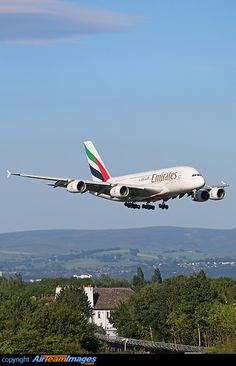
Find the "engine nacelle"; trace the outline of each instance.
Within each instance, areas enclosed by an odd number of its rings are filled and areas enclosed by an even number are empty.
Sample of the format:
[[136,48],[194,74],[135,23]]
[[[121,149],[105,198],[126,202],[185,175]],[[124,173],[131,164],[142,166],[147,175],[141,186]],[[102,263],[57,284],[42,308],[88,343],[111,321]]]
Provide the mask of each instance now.
[[221,200],[225,197],[225,193],[226,194],[224,189],[223,188],[219,188],[215,187],[216,188],[212,188],[209,193],[210,195],[210,199],[213,200]]
[[203,202],[207,201],[210,197],[210,195],[208,191],[203,189],[199,189],[201,190],[198,190],[194,193],[193,200],[197,202]]
[[86,186],[85,182],[76,180],[71,182],[67,185],[67,191],[71,193],[82,193],[86,191]]
[[111,188],[110,193],[111,197],[119,198],[123,198],[128,196],[129,194],[129,188],[125,186],[118,185]]

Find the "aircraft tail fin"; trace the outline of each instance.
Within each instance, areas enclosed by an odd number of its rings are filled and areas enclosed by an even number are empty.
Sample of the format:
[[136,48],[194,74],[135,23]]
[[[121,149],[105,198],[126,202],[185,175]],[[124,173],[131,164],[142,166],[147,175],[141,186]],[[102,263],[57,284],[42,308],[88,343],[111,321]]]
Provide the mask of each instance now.
[[103,162],[98,153],[92,142],[93,141],[84,141],[85,150],[87,158],[91,173],[93,181],[101,181],[105,182],[111,178],[111,177]]

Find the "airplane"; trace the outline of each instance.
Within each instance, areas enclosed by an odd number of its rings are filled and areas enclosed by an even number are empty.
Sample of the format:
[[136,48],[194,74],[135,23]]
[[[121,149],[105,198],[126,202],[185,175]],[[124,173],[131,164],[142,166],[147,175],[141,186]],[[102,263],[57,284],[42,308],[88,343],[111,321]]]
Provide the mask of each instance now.
[[112,177],[105,166],[92,141],[84,141],[84,145],[86,154],[92,177],[92,181],[72,178],[62,178],[33,175],[21,173],[13,173],[7,170],[7,177],[12,176],[17,176],[50,181],[48,185],[54,188],[62,187],[67,189],[69,193],[83,193],[87,192],[95,196],[113,201],[122,202],[127,208],[153,210],[155,209],[154,203],[158,201],[162,201],[158,207],[163,210],[170,208],[166,203],[169,199],[181,198],[185,196],[190,197],[196,202],[204,202],[210,200],[217,201],[225,198],[226,193],[224,188],[230,186],[222,181],[220,185],[211,186],[207,186],[201,173],[193,167],[185,166],[178,166],[133,174],[116,177]]

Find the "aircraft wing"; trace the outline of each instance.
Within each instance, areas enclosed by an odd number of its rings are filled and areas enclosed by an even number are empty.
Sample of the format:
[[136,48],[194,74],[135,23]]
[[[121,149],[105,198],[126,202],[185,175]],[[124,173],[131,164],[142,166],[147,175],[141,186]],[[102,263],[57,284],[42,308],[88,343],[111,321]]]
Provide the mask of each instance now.
[[86,185],[86,190],[90,192],[98,195],[103,194],[110,195],[110,189],[118,185],[123,185],[129,189],[129,198],[134,201],[136,197],[143,197],[143,198],[152,196],[153,195],[158,194],[162,192],[162,189],[157,190],[157,189],[150,188],[141,186],[137,186],[133,185],[116,183],[87,181],[83,181]]
[[110,191],[110,190],[112,186],[111,184],[106,182],[92,181],[84,181],[84,182],[86,186],[86,191],[90,192],[94,194],[99,195],[104,194],[109,195]]
[[[129,190],[129,198],[134,201],[136,197],[141,197],[144,199],[150,197],[154,195],[162,194],[164,189],[156,187],[158,188],[153,189],[153,187],[135,185],[123,184],[116,182],[109,182],[89,181],[83,180],[83,182],[86,186],[86,191],[98,195],[104,194],[106,195],[110,195],[110,189],[118,185],[125,185]],[[57,177],[41,176],[22,173],[13,173],[7,170],[7,175],[8,177],[12,175],[17,176],[34,179],[52,181],[48,185],[55,188],[60,187],[66,188],[68,184],[76,180],[75,178],[61,178]]]
[[50,185],[56,188],[57,187],[66,187],[68,184],[69,183],[75,179],[67,178],[61,178],[44,176],[40,176],[27,174],[19,173],[13,173],[9,171],[7,171],[7,177],[12,176],[10,175],[18,176],[35,179],[46,180],[51,181],[56,183]]
[[[55,183],[50,183],[47,185],[54,187],[54,188],[58,187],[62,187],[66,188],[68,184],[76,180],[75,178],[61,178],[57,177],[41,176],[22,173],[13,173],[8,170],[7,171],[7,177],[12,176],[17,176],[34,179],[43,180],[54,182]],[[97,192],[98,194],[110,192],[109,191],[111,187],[111,184],[106,183],[102,182],[86,181],[83,182],[86,184],[86,190],[95,193]]]
[[213,188],[222,188],[229,187],[229,184],[228,184],[223,181],[221,181],[221,184],[211,185],[205,185],[203,188],[203,189],[210,190]]
[[146,198],[151,197],[155,195],[162,194],[163,192],[163,188],[159,188],[153,189],[153,187],[147,187],[149,186],[144,187],[136,186],[128,186],[132,199],[135,199],[135,197],[141,197]]

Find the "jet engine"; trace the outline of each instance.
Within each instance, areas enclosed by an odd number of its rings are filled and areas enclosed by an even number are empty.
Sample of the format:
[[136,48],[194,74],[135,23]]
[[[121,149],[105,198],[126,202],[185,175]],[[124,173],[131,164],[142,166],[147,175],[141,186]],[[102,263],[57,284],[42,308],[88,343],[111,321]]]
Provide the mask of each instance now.
[[71,193],[82,193],[86,191],[86,186],[85,182],[76,180],[75,180],[71,182],[67,185],[67,191]]
[[203,189],[200,189],[195,192],[193,196],[193,200],[197,202],[203,202],[207,201],[210,197],[210,195],[208,191]]
[[222,200],[225,196],[225,190],[222,188],[213,187],[210,191],[210,193],[209,191],[210,197],[208,197],[212,200]]
[[111,188],[110,193],[111,197],[119,198],[123,198],[128,196],[129,194],[129,188],[125,186],[118,185]]

